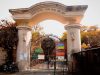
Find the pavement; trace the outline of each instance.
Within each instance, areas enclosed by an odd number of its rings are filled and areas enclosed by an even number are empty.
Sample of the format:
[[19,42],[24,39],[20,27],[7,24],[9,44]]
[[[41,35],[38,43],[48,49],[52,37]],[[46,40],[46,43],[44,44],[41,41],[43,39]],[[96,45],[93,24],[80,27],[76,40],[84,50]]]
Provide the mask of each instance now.
[[34,71],[27,71],[14,73],[0,73],[0,75],[67,75],[67,71],[65,74],[63,71],[59,70],[57,70],[54,74],[54,70],[36,70]]

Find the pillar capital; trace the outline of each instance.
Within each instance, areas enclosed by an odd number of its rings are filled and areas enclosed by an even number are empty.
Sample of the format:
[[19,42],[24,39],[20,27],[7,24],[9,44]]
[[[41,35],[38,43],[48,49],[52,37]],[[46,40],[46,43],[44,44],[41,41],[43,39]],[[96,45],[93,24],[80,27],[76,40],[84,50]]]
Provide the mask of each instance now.
[[15,27],[20,30],[31,30],[33,29],[29,26],[26,26],[23,25]]
[[81,24],[76,23],[74,24],[68,24],[64,26],[66,30],[70,29],[71,28],[76,28],[80,29],[81,25]]

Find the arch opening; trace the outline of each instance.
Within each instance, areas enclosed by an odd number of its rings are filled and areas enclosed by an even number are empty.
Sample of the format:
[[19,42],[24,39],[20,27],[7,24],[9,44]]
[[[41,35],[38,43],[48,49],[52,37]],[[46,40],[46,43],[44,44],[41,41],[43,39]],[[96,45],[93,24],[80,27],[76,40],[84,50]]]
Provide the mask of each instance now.
[[43,27],[42,33],[43,32],[46,34],[52,34],[56,36],[61,37],[63,33],[64,31],[65,33],[64,25],[60,22],[56,20],[44,20],[42,21],[38,24],[42,27]]
[[48,20],[54,20],[58,21],[64,25],[65,24],[67,24],[68,20],[67,22],[67,18],[57,13],[53,12],[42,12],[44,13],[40,13],[36,15],[31,19],[29,21],[29,26],[32,26],[37,24],[43,21]]

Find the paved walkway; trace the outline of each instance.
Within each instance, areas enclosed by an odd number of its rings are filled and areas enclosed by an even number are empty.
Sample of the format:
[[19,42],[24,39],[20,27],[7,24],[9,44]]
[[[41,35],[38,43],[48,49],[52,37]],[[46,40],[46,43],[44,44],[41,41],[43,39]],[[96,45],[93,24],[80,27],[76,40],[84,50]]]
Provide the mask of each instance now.
[[[10,73],[6,74],[8,73],[0,73],[0,75],[54,75],[54,70],[40,70],[42,71],[36,70],[38,71],[27,71],[23,72],[13,73],[12,74]],[[55,75],[67,75],[67,73],[63,73],[61,70],[57,70]]]

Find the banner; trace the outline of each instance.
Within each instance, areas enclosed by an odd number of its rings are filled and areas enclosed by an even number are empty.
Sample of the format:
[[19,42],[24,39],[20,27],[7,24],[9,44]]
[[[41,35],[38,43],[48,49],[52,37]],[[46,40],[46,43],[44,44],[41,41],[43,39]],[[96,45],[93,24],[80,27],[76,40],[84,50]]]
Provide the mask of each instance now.
[[64,43],[57,43],[56,46],[57,49],[64,49]]

